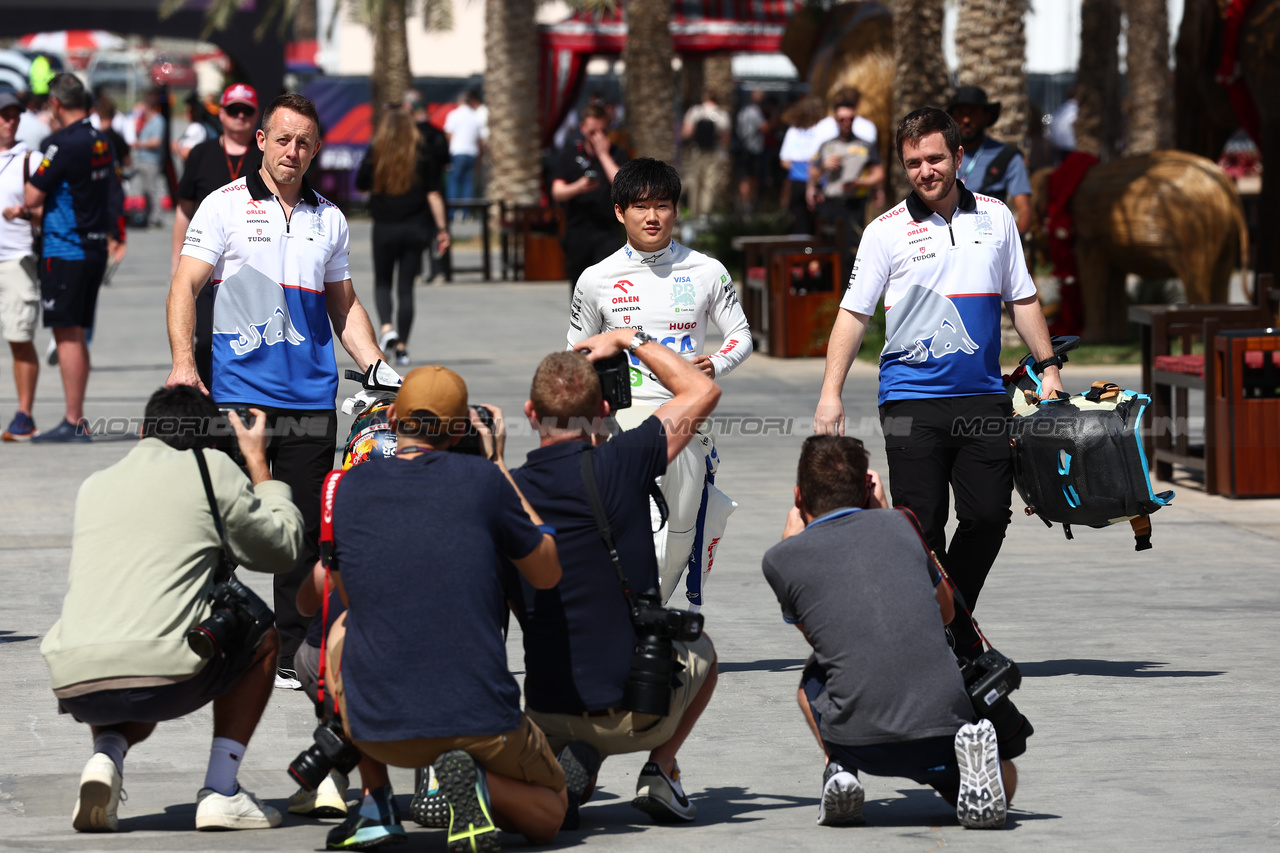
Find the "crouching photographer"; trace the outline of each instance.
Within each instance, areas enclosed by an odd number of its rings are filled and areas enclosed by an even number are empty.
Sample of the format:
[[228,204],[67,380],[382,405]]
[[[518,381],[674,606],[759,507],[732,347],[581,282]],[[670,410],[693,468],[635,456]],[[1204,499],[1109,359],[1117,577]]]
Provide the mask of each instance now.
[[[479,428],[488,458],[451,451],[480,417],[468,408],[467,386],[455,372],[429,365],[408,373],[386,418],[397,437],[396,456],[354,466],[338,479],[332,494],[333,554],[329,573],[348,608],[327,633],[325,682],[333,692],[346,736],[367,760],[360,764],[364,798],[361,809],[329,834],[329,848],[374,846],[404,835],[386,775],[386,765],[421,768],[433,765],[449,819],[449,850],[497,850],[499,828],[524,834],[533,843],[549,843],[559,830],[566,807],[564,775],[540,730],[521,712],[519,687],[508,668],[503,631],[506,613],[507,560],[536,589],[553,587],[561,573],[553,531],[523,499],[502,462],[502,414],[491,406],[495,429]],[[410,809],[415,818],[433,811],[429,784],[422,784]]]
[[[75,513],[68,588],[60,618],[41,644],[60,711],[91,727],[94,751],[83,771],[71,823],[78,831],[116,831],[125,753],[150,735],[158,722],[179,719],[212,702],[214,736],[205,782],[197,794],[196,829],[253,829],[279,826],[282,815],[239,786],[236,773],[273,688],[279,644],[270,608],[230,573],[232,564],[271,574],[291,571],[302,545],[303,521],[287,485],[271,480],[266,461],[265,419],[254,409],[255,423],[249,428],[234,413],[225,420],[212,400],[192,387],[180,386],[156,391],[146,406],[141,442],[119,463],[90,476],[80,488]],[[234,429],[249,477],[224,453],[211,450],[219,432]]]
[[794,506],[787,520],[782,541],[764,554],[763,571],[781,606],[784,619],[796,625],[814,650],[801,676],[798,702],[827,759],[818,817],[819,825],[861,824],[864,790],[857,773],[906,777],[935,788],[955,808],[960,824],[970,828],[1002,828],[1018,779],[1012,759],[1023,753],[1032,728],[1007,697],[1021,683],[1015,664],[992,650],[961,671],[941,628],[952,620],[956,607],[948,580],[940,573],[911,515],[890,509],[859,510],[865,500],[867,453],[858,439],[825,435],[807,438],[801,451]]
[[[570,798],[565,828],[578,828],[578,806],[589,798],[603,757],[624,753],[649,752],[631,804],[661,822],[693,821],[697,810],[684,793],[675,756],[710,699],[716,684],[716,655],[698,614],[662,608],[649,505],[655,479],[692,439],[719,399],[721,389],[703,372],[661,344],[628,328],[591,337],[577,345],[584,352],[560,352],[545,357],[535,374],[525,413],[540,435],[540,445],[512,475],[534,508],[555,528],[563,575],[556,588],[540,590],[525,582],[513,594],[513,608],[523,629],[527,715],[542,729],[565,770]],[[629,402],[625,350],[636,356],[674,396],[638,426],[604,442],[604,419],[612,410]],[[621,382],[608,365],[621,361]]]

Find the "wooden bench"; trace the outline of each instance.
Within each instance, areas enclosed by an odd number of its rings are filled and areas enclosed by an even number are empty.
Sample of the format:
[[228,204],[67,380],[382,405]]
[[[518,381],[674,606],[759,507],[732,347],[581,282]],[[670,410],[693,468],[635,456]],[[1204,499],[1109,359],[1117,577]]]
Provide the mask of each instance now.
[[[1129,308],[1129,320],[1141,326],[1143,390],[1152,397],[1152,416],[1142,442],[1148,461],[1157,479],[1168,481],[1172,479],[1174,465],[1204,472],[1206,493],[1216,493],[1215,454],[1218,429],[1213,407],[1216,377],[1213,371],[1206,371],[1206,352],[1212,352],[1216,332],[1227,329],[1245,329],[1268,325],[1267,312],[1256,305],[1136,305]],[[1191,446],[1188,433],[1189,394],[1193,390],[1203,395],[1205,418],[1205,442],[1203,447]],[[1193,343],[1202,342],[1204,352],[1193,354]]]

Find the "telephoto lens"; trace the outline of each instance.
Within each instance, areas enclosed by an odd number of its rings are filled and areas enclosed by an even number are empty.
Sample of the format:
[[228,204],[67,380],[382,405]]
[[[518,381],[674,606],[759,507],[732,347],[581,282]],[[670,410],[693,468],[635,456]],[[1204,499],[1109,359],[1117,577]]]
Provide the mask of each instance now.
[[234,611],[227,609],[216,609],[209,617],[188,631],[186,638],[189,647],[201,658],[207,660],[219,655],[223,650],[229,647],[231,641],[239,631],[240,623]]
[[675,662],[671,640],[656,633],[637,637],[627,681],[624,686],[622,708],[637,713],[665,716],[669,713]]
[[297,756],[288,768],[289,775],[304,788],[309,791],[315,791],[331,770],[335,769],[344,774],[349,774],[359,762],[361,756],[359,750],[344,737],[339,723],[331,720],[321,724],[315,731],[313,744]]

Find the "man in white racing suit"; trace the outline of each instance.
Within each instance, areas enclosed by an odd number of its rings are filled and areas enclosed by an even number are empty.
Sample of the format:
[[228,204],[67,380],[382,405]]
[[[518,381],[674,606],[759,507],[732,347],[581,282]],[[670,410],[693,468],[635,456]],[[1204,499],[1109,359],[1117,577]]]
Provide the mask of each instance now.
[[[624,165],[614,178],[612,193],[616,216],[626,229],[628,243],[601,262],[587,269],[578,279],[572,303],[568,341],[570,350],[592,336],[613,329],[631,328],[675,350],[716,380],[745,360],[752,350],[751,334],[732,281],[722,263],[671,240],[682,183],[676,170],[660,160],[639,158]],[[669,511],[666,527],[654,534],[664,602],[671,596],[687,568],[686,597],[694,611],[703,604],[703,586],[729,515],[737,505],[713,485],[719,459],[709,427],[703,425],[696,437],[669,466],[659,483]],[[632,407],[616,413],[618,424],[624,429],[637,425],[673,396],[634,356],[631,360]],[[723,333],[723,346],[710,356],[702,353],[709,322]]]

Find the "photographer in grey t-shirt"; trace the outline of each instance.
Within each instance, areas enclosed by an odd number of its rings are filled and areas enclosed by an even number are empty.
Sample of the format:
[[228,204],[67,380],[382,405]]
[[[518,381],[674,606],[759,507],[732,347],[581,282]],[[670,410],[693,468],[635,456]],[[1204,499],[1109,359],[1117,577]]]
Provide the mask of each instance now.
[[814,650],[803,671],[797,700],[827,759],[818,824],[837,825],[861,824],[864,793],[856,772],[906,777],[934,787],[956,810],[962,824],[975,828],[1001,827],[1016,784],[1016,771],[1010,759],[1025,748],[1025,740],[999,745],[990,720],[978,721],[942,626],[954,617],[952,595],[909,519],[891,509],[858,509],[866,500],[867,453],[858,439],[825,435],[808,437],[802,448],[794,503],[780,542],[765,554],[762,569],[780,604],[784,618],[798,627]]

